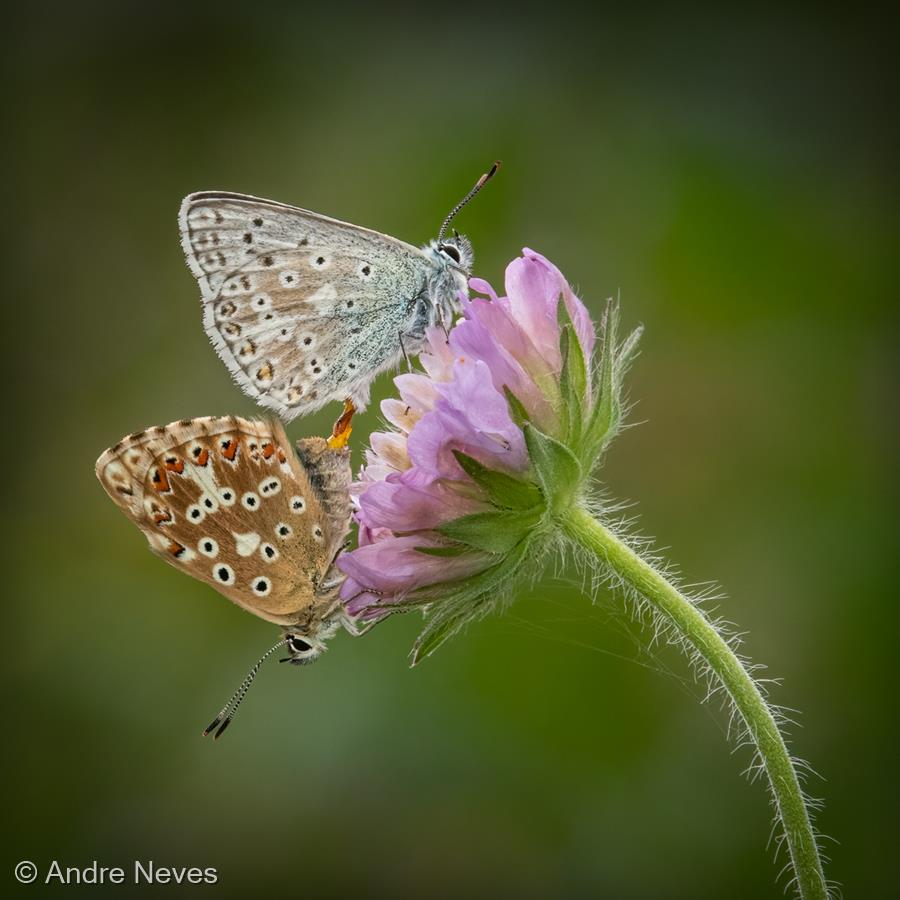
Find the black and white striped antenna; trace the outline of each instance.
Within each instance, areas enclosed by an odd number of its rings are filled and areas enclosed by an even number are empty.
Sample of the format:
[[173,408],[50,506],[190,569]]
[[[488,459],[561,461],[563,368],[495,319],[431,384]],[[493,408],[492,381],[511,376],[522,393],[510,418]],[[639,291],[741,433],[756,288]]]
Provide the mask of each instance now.
[[444,239],[449,226],[453,219],[459,212],[483,187],[496,173],[500,167],[500,161],[495,161],[490,170],[481,176],[473,187],[465,196],[462,200],[458,202],[444,220],[439,231],[437,238],[438,244]]
[[237,710],[250,688],[258,672],[267,659],[277,650],[288,642],[289,638],[285,637],[263,654],[250,670],[242,682],[222,709],[214,719],[203,731],[203,736],[207,736],[215,730],[214,741],[219,738],[234,718]]

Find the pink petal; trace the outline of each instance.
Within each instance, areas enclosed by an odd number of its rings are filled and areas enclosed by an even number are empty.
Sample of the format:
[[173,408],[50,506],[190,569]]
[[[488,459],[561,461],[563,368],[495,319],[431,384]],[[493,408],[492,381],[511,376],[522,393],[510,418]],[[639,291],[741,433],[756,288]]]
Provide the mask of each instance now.
[[[416,547],[439,546],[438,542],[423,535],[388,538],[359,548],[351,553],[342,554],[337,561],[338,567],[358,584],[376,593],[391,596],[400,596],[419,587],[464,577],[484,568],[487,558],[484,554],[469,553],[453,557],[433,556],[419,552]],[[342,594],[350,589],[345,584]]]
[[407,440],[405,435],[397,433],[374,432],[370,436],[371,449],[376,453],[381,463],[402,472],[410,467],[410,463],[407,451]]
[[420,420],[409,437],[408,450],[412,465],[423,470],[434,478],[460,479],[464,475],[452,453],[455,448],[491,466],[519,472],[528,465],[522,432],[511,420],[506,398],[494,388],[487,365],[481,361],[456,363],[454,380],[437,386],[441,396],[434,410]]
[[407,434],[411,431],[420,416],[407,402],[394,398],[382,400],[381,411],[387,421],[403,432]]
[[371,528],[389,528],[394,532],[405,532],[430,530],[459,517],[488,508],[486,504],[475,501],[456,492],[442,482],[429,479],[416,470],[411,470],[403,476],[392,476],[385,481],[370,485],[360,498],[358,520]]
[[550,272],[561,287],[561,291],[569,316],[572,321],[586,360],[590,360],[595,342],[595,333],[593,323],[589,312],[580,299],[575,295],[566,279],[556,266],[540,254],[528,248],[523,248],[523,255],[544,267]]
[[395,377],[394,382],[400,394],[401,399],[410,407],[411,411],[421,414],[430,410],[434,407],[437,397],[436,383],[421,373],[405,373]]

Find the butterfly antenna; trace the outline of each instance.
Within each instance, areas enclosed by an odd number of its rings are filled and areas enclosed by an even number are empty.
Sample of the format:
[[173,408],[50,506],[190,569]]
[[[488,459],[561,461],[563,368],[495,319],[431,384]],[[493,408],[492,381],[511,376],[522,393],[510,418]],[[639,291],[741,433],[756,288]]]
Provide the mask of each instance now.
[[265,653],[260,658],[253,666],[232,696],[210,724],[203,730],[203,736],[208,736],[215,728],[214,740],[218,739],[233,719],[239,706],[249,690],[258,672],[264,663],[274,652],[287,643],[287,639],[282,639]]
[[475,185],[465,196],[462,200],[458,202],[448,215],[443,222],[438,234],[437,241],[441,242],[446,235],[447,230],[451,222],[459,212],[482,188],[496,173],[500,167],[500,161],[495,161],[490,170],[479,178]]

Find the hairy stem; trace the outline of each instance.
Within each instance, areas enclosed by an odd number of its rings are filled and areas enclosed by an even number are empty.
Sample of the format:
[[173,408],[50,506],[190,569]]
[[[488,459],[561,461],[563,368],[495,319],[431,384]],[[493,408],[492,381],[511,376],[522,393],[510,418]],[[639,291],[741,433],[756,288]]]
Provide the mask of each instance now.
[[575,507],[565,515],[562,525],[568,536],[595,557],[655,608],[699,654],[724,687],[742,718],[763,762],[787,843],[799,894],[805,900],[828,897],[828,893],[816,839],[795,767],[772,712],[753,679],[727,642],[706,617],[704,613],[659,572],[583,509]]

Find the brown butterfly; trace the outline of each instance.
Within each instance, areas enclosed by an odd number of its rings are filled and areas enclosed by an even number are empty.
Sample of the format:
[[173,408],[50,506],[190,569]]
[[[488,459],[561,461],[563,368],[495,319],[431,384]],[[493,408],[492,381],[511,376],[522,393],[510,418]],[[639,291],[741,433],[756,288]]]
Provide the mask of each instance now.
[[216,729],[216,738],[225,730],[263,662],[280,647],[287,646],[287,661],[296,664],[312,662],[325,648],[325,641],[342,625],[353,634],[359,633],[344,611],[338,595],[343,576],[334,564],[346,538],[350,523],[349,450],[332,448],[323,438],[299,439],[295,455],[281,423],[229,417],[207,417],[175,422],[129,435],[101,455],[96,464],[97,477],[112,499],[144,533],[153,552],[177,568],[206,583],[249,612],[283,627],[283,638],[260,659],[204,734]]

